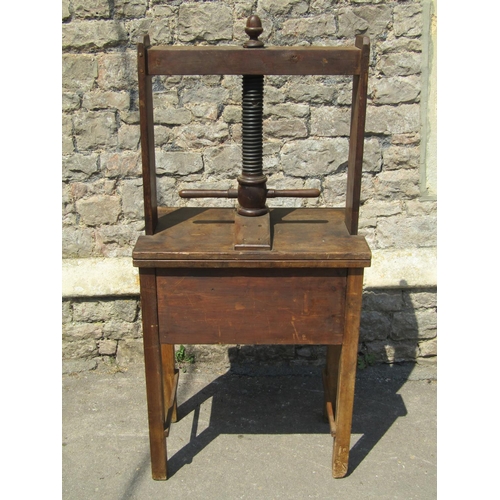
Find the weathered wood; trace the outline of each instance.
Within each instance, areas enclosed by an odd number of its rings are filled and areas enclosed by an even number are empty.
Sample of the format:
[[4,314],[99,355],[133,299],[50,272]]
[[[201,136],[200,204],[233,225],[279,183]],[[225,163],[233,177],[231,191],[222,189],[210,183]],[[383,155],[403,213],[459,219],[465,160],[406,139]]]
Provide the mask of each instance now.
[[168,427],[169,421],[176,422],[177,420],[177,410],[176,391],[177,383],[176,381],[178,377],[175,367],[175,350],[174,345],[168,344],[162,344],[161,347],[162,367],[163,375],[164,402],[167,425]]
[[244,261],[262,262],[262,266],[279,266],[281,262],[289,262],[296,268],[302,260],[305,266],[332,267],[345,266],[347,262],[355,266],[370,266],[371,251],[362,236],[350,236],[345,226],[343,209],[303,209],[277,208],[271,210],[272,249],[266,252],[258,251],[254,252],[235,250],[233,236],[235,213],[233,209],[223,208],[202,209],[198,208],[180,208],[161,211],[156,234],[152,236],[140,236],[133,252],[134,265],[142,267],[156,261],[158,267],[169,267],[168,261],[183,260],[202,262],[204,266],[209,266],[211,261],[239,262]]
[[361,50],[356,47],[273,47],[246,49],[242,47],[222,46],[157,46],[148,50],[148,70],[150,75],[307,75],[357,75],[360,71]]
[[[322,374],[324,390],[325,402],[325,417],[329,424],[332,437],[335,437],[336,433],[336,426],[333,409],[335,405],[331,398],[332,393],[327,376],[327,372],[325,368]],[[327,347],[332,347],[331,345]]]
[[167,454],[166,441],[164,435],[165,410],[164,401],[161,352],[158,331],[158,317],[156,285],[156,273],[154,269],[139,269],[140,280],[143,334],[147,397],[149,429],[152,475],[155,480],[167,480]]
[[370,46],[369,38],[365,36],[357,35],[355,45],[362,51],[361,60],[361,67],[360,74],[353,78],[350,136],[347,179],[345,220],[350,235],[356,235],[358,231],[358,225],[361,187],[366,111]]
[[148,74],[147,57],[147,53],[149,49],[149,36],[145,36],[143,42],[138,44],[137,49],[140,123],[142,162],[143,190],[144,196],[145,228],[145,232],[148,236],[154,234],[157,222],[157,202],[156,179],[154,137],[153,103],[152,88],[152,79]]
[[157,269],[159,328],[161,343],[219,344],[338,344],[342,342],[343,329],[346,274],[345,270],[304,269],[288,270],[242,270],[188,269]]
[[324,373],[325,381],[325,386],[327,390],[325,393],[325,404],[331,403],[332,408],[336,408],[339,371],[340,357],[342,349],[342,345],[327,345],[326,365]]
[[333,450],[333,463],[332,472],[334,478],[344,477],[347,473],[350,444],[355,381],[357,364],[357,358],[362,297],[363,269],[349,269],[347,277],[347,285],[345,309],[345,315],[344,336],[340,355],[335,418],[336,416],[336,433]]

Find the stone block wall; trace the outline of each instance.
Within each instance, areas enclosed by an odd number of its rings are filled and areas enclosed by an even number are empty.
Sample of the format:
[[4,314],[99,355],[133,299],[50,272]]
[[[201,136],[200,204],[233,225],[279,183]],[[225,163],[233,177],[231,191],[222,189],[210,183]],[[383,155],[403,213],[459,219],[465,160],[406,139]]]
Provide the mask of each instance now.
[[[436,199],[427,192],[422,174],[421,99],[424,86],[423,49],[424,30],[423,2],[386,0],[216,0],[212,1],[150,0],[63,0],[62,46],[63,259],[78,259],[130,257],[135,240],[144,231],[136,63],[136,44],[140,36],[149,32],[153,44],[243,44],[246,16],[256,12],[263,21],[264,32],[261,38],[267,45],[352,45],[355,35],[363,32],[371,37],[370,71],[360,229],[373,250],[418,249],[436,246]],[[233,205],[233,200],[181,200],[177,194],[180,189],[208,187],[223,189],[234,187],[241,163],[241,76],[175,77],[157,77],[154,82],[156,158],[160,204],[172,206]],[[320,188],[320,199],[273,199],[270,206],[343,206],[345,188],[351,82],[347,77],[295,77],[273,76],[265,79],[264,140],[264,168],[272,188]],[[411,307],[412,296],[435,296],[432,291],[379,290],[376,283],[374,292],[366,291],[362,350],[381,360],[408,359],[435,353],[435,342],[429,334],[436,305]],[[64,300],[64,358],[70,360],[116,357],[141,342],[137,297],[90,297]],[[298,360],[308,359],[307,350],[295,352]]]

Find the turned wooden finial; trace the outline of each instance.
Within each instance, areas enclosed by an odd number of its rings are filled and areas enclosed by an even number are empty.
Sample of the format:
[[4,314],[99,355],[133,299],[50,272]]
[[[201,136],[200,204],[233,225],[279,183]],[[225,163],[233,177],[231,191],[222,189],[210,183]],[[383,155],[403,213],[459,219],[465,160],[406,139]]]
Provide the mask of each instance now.
[[251,15],[247,20],[245,31],[250,38],[250,39],[242,45],[246,48],[252,48],[263,47],[264,43],[257,38],[262,34],[263,30],[261,21],[258,15]]

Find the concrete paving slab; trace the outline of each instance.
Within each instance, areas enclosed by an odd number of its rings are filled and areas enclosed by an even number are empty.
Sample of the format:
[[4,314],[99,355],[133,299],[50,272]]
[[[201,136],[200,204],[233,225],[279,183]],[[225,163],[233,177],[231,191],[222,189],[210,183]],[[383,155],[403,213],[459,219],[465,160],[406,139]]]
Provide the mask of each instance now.
[[436,499],[436,390],[435,369],[416,365],[390,366],[385,365],[358,371],[348,477],[334,480],[331,475],[332,439],[322,416],[322,382],[318,371],[297,375],[263,375],[253,376],[214,372],[202,367],[181,374],[178,393],[179,421],[173,425],[167,442],[169,454],[169,478],[167,482],[151,480],[144,374],[142,366],[130,368],[125,372],[109,373],[94,371],[63,376],[63,499],[104,499],[274,499]]

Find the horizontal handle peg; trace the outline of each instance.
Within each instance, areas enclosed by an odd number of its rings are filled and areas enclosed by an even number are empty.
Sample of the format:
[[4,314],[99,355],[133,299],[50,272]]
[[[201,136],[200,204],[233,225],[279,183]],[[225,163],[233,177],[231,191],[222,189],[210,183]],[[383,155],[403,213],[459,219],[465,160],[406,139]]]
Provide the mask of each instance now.
[[[238,190],[236,189],[221,190],[199,189],[192,189],[190,190],[181,190],[179,193],[180,197],[185,198],[238,198]],[[284,190],[268,189],[266,193],[266,198],[291,197],[314,198],[320,196],[320,190],[316,189],[306,189]]]
[[267,192],[267,198],[288,197],[295,197],[312,198],[320,196],[320,190],[316,189],[304,189],[288,190],[284,190],[268,189]]
[[237,189],[220,190],[200,189],[194,189],[190,190],[181,190],[179,193],[180,197],[185,198],[237,198],[238,194]]

